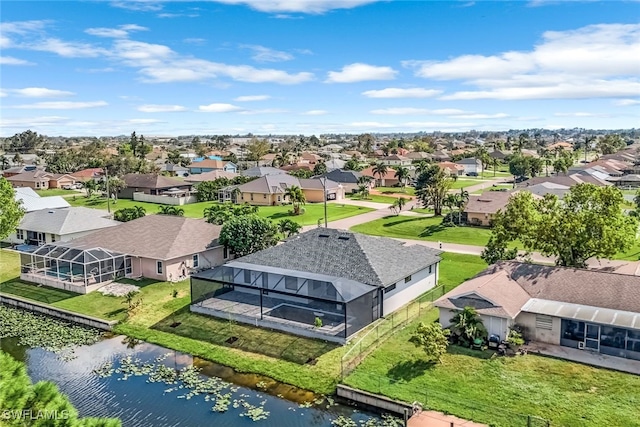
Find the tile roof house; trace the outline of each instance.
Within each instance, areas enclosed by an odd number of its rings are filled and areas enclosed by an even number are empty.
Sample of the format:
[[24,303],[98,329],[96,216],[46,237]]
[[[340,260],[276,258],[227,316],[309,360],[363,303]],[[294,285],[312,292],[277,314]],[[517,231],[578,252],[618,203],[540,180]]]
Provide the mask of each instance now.
[[[288,202],[285,192],[290,186],[297,186],[301,188],[306,198],[306,202],[323,202],[325,192],[323,188],[321,179],[302,179],[286,174],[282,175],[266,175],[244,184],[225,189],[227,194],[224,194],[222,200],[228,200],[255,205],[269,206],[276,205],[280,205]],[[337,183],[327,179],[326,186],[326,194],[327,200],[342,200],[344,197],[344,189]]]
[[[219,267],[192,276],[192,311],[225,318],[232,316],[239,321],[289,332],[343,343],[356,332],[379,318],[395,311],[435,286],[441,252],[421,245],[408,245],[393,239],[369,236],[341,230],[318,228],[289,238],[282,244],[230,261]],[[318,317],[322,326],[317,326]]]
[[50,196],[42,197],[30,187],[15,187],[16,200],[21,201],[21,207],[27,212],[29,212],[46,209],[53,209],[69,207],[71,206],[62,196]]
[[6,179],[15,187],[29,187],[36,190],[42,190],[52,188],[61,188],[65,185],[73,185],[78,180],[70,174],[53,174],[40,169],[36,169],[9,176]]
[[85,182],[92,179],[97,180],[101,178],[104,172],[102,168],[89,168],[71,173],[72,176],[78,181]]
[[[89,255],[85,255],[85,260],[75,259],[72,266],[66,265],[63,271],[34,268],[42,258],[54,258],[68,250],[76,254],[82,252],[110,254],[109,257],[119,257],[123,259],[120,268],[110,264],[106,267],[111,271],[117,270],[131,277],[144,277],[164,281],[182,280],[195,271],[222,264],[228,255],[227,250],[218,243],[221,226],[210,224],[202,219],[197,219],[166,215],[147,215],[147,216],[86,235],[67,242],[59,242],[48,244],[34,252],[24,254],[23,266],[29,266],[30,271],[20,276],[24,280],[83,293],[94,290],[112,281],[114,277],[102,275],[104,266],[99,265],[100,275],[82,268],[82,264],[88,262]],[[62,264],[71,258],[63,255],[56,263]],[[70,270],[78,273],[71,278],[62,273]]]
[[516,324],[524,328],[525,338],[533,341],[587,350],[597,353],[640,360],[640,277],[596,270],[588,270],[512,262],[501,262],[490,267],[441,297],[433,304],[440,309],[440,324],[448,327],[453,313],[467,306],[475,307],[490,335],[491,333],[505,339],[509,328]]
[[373,178],[375,182],[375,186],[381,187],[385,187],[396,186],[401,182],[395,176],[395,170],[389,167],[386,173],[381,177],[373,174],[373,167],[371,166],[364,169],[360,172],[363,175],[369,176]]
[[512,191],[486,191],[479,195],[470,195],[464,210],[467,218],[467,223],[473,225],[486,226],[490,226],[493,218],[498,211],[504,209],[508,203],[510,198],[515,193]]
[[215,159],[206,158],[200,161],[195,161],[191,163],[188,167],[190,174],[196,174],[218,170],[222,170],[228,172],[237,172],[237,166],[232,162]]
[[230,180],[240,175],[232,172],[228,172],[221,170],[214,170],[216,171],[207,172],[199,174],[191,175],[184,178],[185,182],[196,184],[205,181],[214,181],[220,178],[226,178]]
[[438,163],[438,166],[450,175],[455,175],[460,176],[464,175],[465,171],[465,170],[464,166],[459,164],[447,161],[443,161]]
[[240,171],[241,175],[249,177],[260,177],[268,175],[276,175],[287,174],[287,172],[283,170],[276,168],[268,166],[258,166],[250,168]]
[[81,207],[68,207],[64,208],[36,210],[26,213],[15,231],[7,238],[8,242],[16,244],[41,245],[47,243],[67,241],[81,237],[100,229],[113,227],[122,223],[109,219],[106,211]]

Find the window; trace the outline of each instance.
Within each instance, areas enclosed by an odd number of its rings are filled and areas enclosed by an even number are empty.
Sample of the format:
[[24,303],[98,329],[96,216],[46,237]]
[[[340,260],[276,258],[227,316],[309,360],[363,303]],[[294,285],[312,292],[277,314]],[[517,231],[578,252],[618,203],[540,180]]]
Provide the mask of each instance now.
[[161,261],[156,261],[156,264],[157,274],[163,274],[163,262]]
[[192,256],[193,260],[193,268],[197,268],[199,265],[199,255],[197,254],[195,254]]
[[278,195],[277,200],[280,201],[281,201],[281,197],[282,196]]
[[229,252],[227,247],[225,247],[227,246],[223,247],[223,257],[224,259],[228,259],[229,255]]
[[541,315],[537,314],[539,315],[536,315],[536,323],[535,325],[537,329],[552,330],[553,328],[553,319],[551,316]]
[[24,237],[24,231],[20,229],[16,230],[16,235],[17,239],[22,241],[22,240],[26,239]]
[[56,235],[52,233],[51,236],[51,242],[55,242],[56,240]]
[[428,273],[431,274],[432,272],[432,265],[430,265],[428,269]]
[[250,200],[253,201],[254,200],[254,196],[252,192],[250,195]]
[[404,282],[407,283],[411,281],[412,280],[412,276],[410,275],[406,277],[405,276]]
[[267,194],[263,194],[263,198],[266,199],[267,198]]
[[40,182],[36,182],[36,187],[39,188],[40,188]]
[[245,283],[251,283],[251,270],[245,270],[247,269],[243,270],[244,280]]
[[389,293],[396,289],[396,285],[395,283],[385,288],[384,292],[387,293]]
[[298,281],[297,277],[287,276],[285,276],[285,288],[288,290],[296,290],[297,292],[298,286]]

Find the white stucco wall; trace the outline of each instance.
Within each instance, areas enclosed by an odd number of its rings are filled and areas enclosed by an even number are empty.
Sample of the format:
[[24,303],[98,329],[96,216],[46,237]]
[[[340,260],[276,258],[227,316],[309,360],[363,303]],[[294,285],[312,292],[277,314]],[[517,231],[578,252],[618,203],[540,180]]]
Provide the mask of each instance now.
[[533,313],[521,312],[516,318],[516,323],[525,328],[525,337],[529,340],[559,345],[561,336],[561,318],[556,317],[552,317],[552,330],[537,328],[536,325],[536,319],[537,315]]
[[[44,233],[45,237],[45,243],[50,243],[54,242],[54,237],[56,242],[64,242],[68,241],[91,234],[98,230],[88,230],[84,231],[75,233],[71,233],[64,235],[56,235],[49,233]],[[24,230],[25,239],[18,239],[16,232],[11,233],[4,241],[9,243],[16,244],[23,244],[26,238],[28,230]]]
[[[484,325],[489,335],[494,334],[499,336],[501,340],[505,340],[507,336],[509,328],[515,323],[510,319],[502,318],[494,316],[480,315]],[[452,310],[440,308],[439,311],[439,322],[444,327],[451,327],[451,318],[456,314]]]
[[428,267],[411,275],[411,280],[405,284],[404,278],[396,283],[396,288],[389,292],[385,292],[383,302],[383,316],[387,315],[407,304],[435,286],[438,268],[438,264],[431,265],[431,273]]

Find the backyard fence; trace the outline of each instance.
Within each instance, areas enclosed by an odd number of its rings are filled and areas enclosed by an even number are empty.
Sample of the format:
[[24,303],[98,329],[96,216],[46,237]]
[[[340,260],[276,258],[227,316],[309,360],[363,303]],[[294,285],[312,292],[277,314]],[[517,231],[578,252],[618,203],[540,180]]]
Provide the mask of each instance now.
[[388,338],[425,312],[433,307],[432,302],[444,294],[444,286],[440,285],[432,289],[413,302],[403,307],[377,322],[360,333],[349,350],[344,355],[341,360],[341,379],[343,379],[348,375],[361,363],[364,358],[377,348]]
[[[388,376],[370,375],[368,391],[405,402],[413,402],[413,407],[420,407],[419,411],[414,413],[422,413],[424,417],[432,417],[435,425],[446,425],[434,422],[443,419],[436,414],[429,414],[429,410],[447,414],[455,413],[456,417],[489,425],[521,427],[551,427],[551,421],[537,416],[519,413],[512,410],[494,405],[474,401],[462,392],[458,393],[453,389],[446,392],[432,390],[422,387],[412,387],[406,384],[406,379]],[[465,425],[462,421],[451,420],[454,426]],[[394,390],[397,389],[397,396],[395,396]]]

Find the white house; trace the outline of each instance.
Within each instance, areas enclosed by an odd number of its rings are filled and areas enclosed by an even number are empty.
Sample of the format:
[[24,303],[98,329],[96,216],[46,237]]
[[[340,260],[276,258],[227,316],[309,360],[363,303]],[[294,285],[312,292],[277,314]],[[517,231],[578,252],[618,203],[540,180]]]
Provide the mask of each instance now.
[[482,163],[479,159],[471,158],[466,158],[454,163],[464,167],[464,173],[467,175],[472,174],[472,175],[476,174],[480,174],[482,171]]

